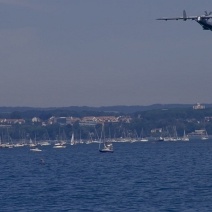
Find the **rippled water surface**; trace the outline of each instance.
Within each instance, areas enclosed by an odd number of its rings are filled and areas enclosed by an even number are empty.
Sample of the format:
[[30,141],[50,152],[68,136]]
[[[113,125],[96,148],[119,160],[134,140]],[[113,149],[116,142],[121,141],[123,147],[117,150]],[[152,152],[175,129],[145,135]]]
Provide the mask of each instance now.
[[[204,141],[196,141],[187,142],[129,143],[114,143],[115,152],[104,154],[98,152],[98,144],[69,146],[65,149],[54,149],[51,147],[41,147],[43,152],[30,152],[28,147],[8,149],[0,149],[0,199],[1,211],[84,211],[88,212],[135,211],[177,211],[186,211],[190,212],[197,211],[212,211],[212,140]],[[45,163],[41,163],[41,159],[45,161]]]

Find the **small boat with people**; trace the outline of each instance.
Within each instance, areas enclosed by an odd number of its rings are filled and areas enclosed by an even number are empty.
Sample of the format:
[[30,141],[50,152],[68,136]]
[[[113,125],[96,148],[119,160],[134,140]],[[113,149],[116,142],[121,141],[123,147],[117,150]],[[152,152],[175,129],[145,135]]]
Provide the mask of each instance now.
[[114,149],[113,151],[113,147],[112,143],[106,144],[105,142],[103,148],[99,148],[99,152],[104,153],[113,153]]

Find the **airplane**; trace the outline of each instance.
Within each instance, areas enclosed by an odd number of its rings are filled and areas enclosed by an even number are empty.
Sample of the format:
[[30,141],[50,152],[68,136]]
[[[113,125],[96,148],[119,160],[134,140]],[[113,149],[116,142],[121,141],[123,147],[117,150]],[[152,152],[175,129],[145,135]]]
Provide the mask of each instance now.
[[165,17],[156,19],[157,20],[166,20],[164,21],[171,20],[181,20],[185,21],[189,20],[193,20],[195,21],[202,26],[203,30],[211,30],[212,32],[212,22],[208,20],[211,19],[212,19],[212,12],[209,12],[209,14],[206,10],[204,15],[196,16],[187,16],[185,9],[183,12],[183,16],[181,17],[169,18]]

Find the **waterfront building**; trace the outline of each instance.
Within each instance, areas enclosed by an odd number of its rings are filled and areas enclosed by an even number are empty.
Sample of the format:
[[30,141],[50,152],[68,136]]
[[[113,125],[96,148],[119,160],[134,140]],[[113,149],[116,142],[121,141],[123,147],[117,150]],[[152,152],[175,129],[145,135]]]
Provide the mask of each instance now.
[[197,104],[193,106],[193,109],[196,110],[200,110],[205,109],[205,105],[199,104],[201,103],[197,103]]

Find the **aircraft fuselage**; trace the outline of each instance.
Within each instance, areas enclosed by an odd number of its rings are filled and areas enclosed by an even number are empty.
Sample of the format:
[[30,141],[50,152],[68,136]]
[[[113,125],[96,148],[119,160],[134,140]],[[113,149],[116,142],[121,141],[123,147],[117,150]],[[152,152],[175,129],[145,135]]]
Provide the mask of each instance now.
[[207,20],[198,20],[198,19],[195,21],[203,27],[203,30],[211,30],[212,32],[212,22],[210,22]]

